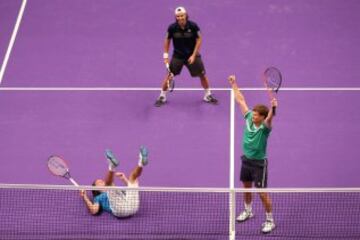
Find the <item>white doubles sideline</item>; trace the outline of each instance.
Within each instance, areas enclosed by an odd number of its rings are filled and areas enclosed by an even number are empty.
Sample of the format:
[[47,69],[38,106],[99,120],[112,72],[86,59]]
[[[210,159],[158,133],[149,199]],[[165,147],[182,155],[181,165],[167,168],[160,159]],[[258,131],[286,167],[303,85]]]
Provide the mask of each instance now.
[[4,58],[0,71],[0,84],[1,84],[5,71],[10,55],[16,38],[17,34],[22,18],[25,9],[26,3],[27,5],[27,0],[23,0],[19,11],[15,25],[13,30],[9,44],[6,52]]
[[[137,87],[0,87],[0,91],[160,91],[160,88],[150,87],[145,87],[141,88]],[[282,91],[360,91],[360,87],[286,87],[280,89],[280,93]],[[245,87],[240,90],[247,91],[266,91],[266,88],[249,87]],[[173,91],[203,91],[203,88],[177,88]],[[212,91],[231,91],[231,88],[211,88]]]

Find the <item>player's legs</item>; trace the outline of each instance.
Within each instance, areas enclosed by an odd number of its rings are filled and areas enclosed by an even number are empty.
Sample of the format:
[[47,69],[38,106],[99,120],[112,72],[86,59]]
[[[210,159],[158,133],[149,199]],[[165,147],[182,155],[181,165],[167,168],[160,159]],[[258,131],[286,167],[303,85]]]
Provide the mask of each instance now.
[[209,89],[210,87],[209,81],[206,75],[201,75],[200,78],[202,87],[205,89]]
[[[245,204],[249,204],[249,206],[252,202],[252,193],[250,192],[245,192],[244,195],[244,202]],[[243,182],[243,187],[246,188],[252,188],[252,182]]]
[[[272,231],[275,227],[275,225],[272,212],[272,202],[270,197],[268,193],[262,192],[260,193],[259,194],[260,198],[265,209],[266,215],[266,219],[264,223],[262,225],[262,232],[264,233],[268,233]],[[266,188],[267,186],[267,174],[268,176],[267,169],[267,160],[265,159],[261,165],[262,166],[257,166],[256,170],[254,172],[254,176],[255,186],[259,188]]]
[[105,177],[105,184],[106,186],[110,186],[114,185],[114,171],[112,170],[108,170],[108,171]]
[[143,167],[137,166],[136,166],[134,170],[131,173],[129,177],[129,179],[130,183],[135,183],[141,175],[143,170]]
[[[155,106],[159,107],[166,103],[167,100],[166,97],[167,92],[168,88],[168,82],[169,80],[172,81],[172,77],[168,74],[165,75],[162,85],[162,89],[160,95],[156,101],[155,104]],[[184,60],[172,57],[172,58],[169,65],[171,73],[175,76],[180,74],[184,64]]]
[[141,146],[139,152],[139,157],[138,166],[136,166],[134,170],[131,173],[129,177],[130,184],[131,183],[135,183],[141,175],[143,170],[144,169],[142,168],[148,164],[148,153],[149,155],[147,148],[143,146]]
[[259,195],[265,209],[266,213],[271,213],[272,211],[272,202],[270,197],[268,193],[261,192],[263,193],[259,193]]
[[116,196],[110,200],[109,200],[113,210],[113,214],[118,217],[128,217],[136,214],[139,209],[140,205],[140,200],[139,191],[135,188],[138,188],[138,178],[142,175],[143,167],[148,164],[148,151],[145,147],[141,146],[139,153],[139,160],[138,165],[131,173],[129,177],[128,186],[129,189],[126,190],[125,194]]
[[169,80],[173,79],[172,78],[169,74],[165,74],[167,75],[165,76],[162,84],[162,91],[165,92],[168,90],[168,84]]
[[105,155],[108,161],[109,167],[109,169],[107,173],[105,178],[105,182],[106,186],[110,186],[113,185],[114,179],[114,170],[119,164],[118,160],[115,157],[111,150],[107,149],[106,151],[105,149]]
[[206,102],[214,104],[217,104],[218,102],[211,93],[209,81],[206,75],[206,71],[201,57],[202,56],[198,55],[193,63],[194,64],[186,64],[186,66],[188,69],[192,77],[199,77],[201,82],[202,87],[204,88],[205,94],[203,100]]
[[[245,161],[244,162],[244,157],[241,158],[243,158],[240,175],[240,180],[242,181],[244,188],[250,188],[252,187],[253,179],[253,167],[249,162]],[[239,215],[236,220],[239,222],[243,222],[249,219],[253,216],[252,209],[252,194],[249,192],[245,192],[243,196],[244,196],[244,209]]]

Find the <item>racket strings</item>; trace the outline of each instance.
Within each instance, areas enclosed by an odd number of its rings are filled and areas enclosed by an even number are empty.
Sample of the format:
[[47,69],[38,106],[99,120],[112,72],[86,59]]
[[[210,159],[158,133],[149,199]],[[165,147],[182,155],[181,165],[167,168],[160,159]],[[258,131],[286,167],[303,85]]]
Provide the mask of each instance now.
[[282,78],[281,74],[277,69],[273,68],[269,68],[265,73],[266,79],[266,85],[270,88],[276,91],[277,90],[280,88],[282,80]]

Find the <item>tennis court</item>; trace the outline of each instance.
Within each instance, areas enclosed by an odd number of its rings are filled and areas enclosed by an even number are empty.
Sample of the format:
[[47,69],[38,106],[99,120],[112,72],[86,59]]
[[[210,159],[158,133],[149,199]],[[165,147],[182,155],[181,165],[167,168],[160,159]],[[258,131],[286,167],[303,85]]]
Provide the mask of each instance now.
[[[247,1],[224,1],[108,0],[47,1],[43,0],[1,0],[0,5],[0,57],[2,65],[0,79],[0,216],[0,239],[231,239],[229,232],[235,231],[236,239],[360,239],[360,232],[356,225],[360,221],[359,162],[357,158],[360,154],[357,140],[359,135],[360,80],[359,15],[360,5],[359,1],[289,1],[281,0]],[[269,188],[281,189],[271,192],[277,228],[267,236],[259,231],[264,213],[258,197],[254,203],[255,218],[246,223],[235,223],[233,213],[239,214],[243,206],[240,173],[243,120],[227,79],[228,75],[235,73],[250,106],[269,101],[260,78],[261,72],[268,66],[278,66],[284,75],[284,84],[278,95],[279,105],[268,147],[269,163]],[[97,178],[104,177],[107,170],[104,149],[111,148],[120,161],[120,169],[127,173],[136,165],[140,145],[145,145],[149,150],[150,162],[141,176],[141,207],[139,213],[128,219],[118,219],[105,213],[95,217],[88,213],[76,188],[63,179],[57,178],[49,173],[46,162],[50,155],[59,154],[68,161],[72,175],[80,184],[88,187]],[[186,69],[176,78],[177,84],[174,92],[168,94],[168,104],[160,108],[154,107],[165,72],[162,59],[163,41],[167,26],[174,21],[173,10],[181,4],[187,8],[191,19],[199,23],[203,39],[201,51],[213,92],[220,103],[215,106],[202,102],[203,91],[198,79],[190,77]],[[292,191],[281,192],[285,188],[297,188]],[[350,188],[354,190],[336,191],[340,188]],[[305,190],[316,187],[315,192]],[[324,192],[320,188],[333,188]]]

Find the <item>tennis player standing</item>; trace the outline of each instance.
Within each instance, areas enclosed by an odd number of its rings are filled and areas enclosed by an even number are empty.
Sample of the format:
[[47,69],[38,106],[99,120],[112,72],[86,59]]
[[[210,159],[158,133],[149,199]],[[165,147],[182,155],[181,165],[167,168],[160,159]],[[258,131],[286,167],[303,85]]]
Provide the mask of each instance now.
[[[240,179],[243,183],[244,188],[252,188],[253,184],[258,188],[267,188],[267,178],[268,174],[267,169],[267,141],[271,131],[273,115],[272,108],[277,106],[277,101],[274,97],[271,102],[271,106],[270,111],[266,105],[257,105],[250,111],[244,97],[239,89],[237,85],[235,76],[233,75],[228,79],[232,88],[233,89],[236,101],[239,105],[246,122],[243,134],[243,152]],[[262,233],[270,233],[275,227],[272,211],[272,203],[268,193],[262,192],[259,194],[266,212],[266,220],[262,225]],[[244,201],[245,209],[237,218],[237,222],[243,222],[253,217],[252,208],[252,193],[244,193]]]
[[[175,12],[176,22],[170,25],[168,28],[164,44],[164,52],[163,56],[165,65],[168,65],[171,73],[175,76],[181,73],[181,71],[184,65],[187,67],[192,77],[199,77],[201,81],[202,86],[205,90],[205,94],[203,100],[208,103],[217,104],[218,102],[211,93],[209,83],[201,57],[199,50],[201,45],[202,39],[200,33],[200,29],[196,23],[188,19],[189,17],[184,7],[176,7]],[[162,90],[155,104],[158,108],[167,102],[166,96],[168,88],[168,81],[172,81],[172,76],[167,73],[162,85]],[[171,38],[172,39],[174,51],[171,59],[169,63],[169,51]]]

